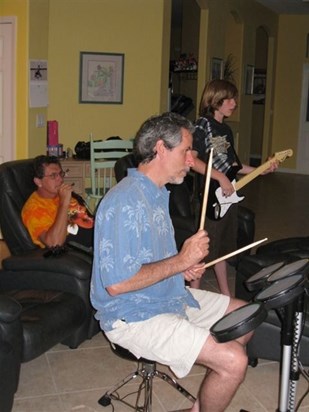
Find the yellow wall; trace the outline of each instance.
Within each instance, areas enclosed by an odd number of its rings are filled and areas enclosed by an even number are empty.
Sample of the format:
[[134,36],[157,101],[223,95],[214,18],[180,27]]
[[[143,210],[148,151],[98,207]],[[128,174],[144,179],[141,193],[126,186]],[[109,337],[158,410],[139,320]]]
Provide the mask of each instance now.
[[[105,138],[118,135],[124,138],[131,138],[145,118],[161,111],[161,82],[162,60],[163,46],[164,0],[100,0],[50,0],[48,60],[49,74],[49,96],[48,119],[59,121],[59,140],[64,146],[73,148],[78,140],[89,140],[89,133],[93,133],[94,138]],[[123,104],[79,104],[79,67],[81,51],[115,53],[125,53],[124,70],[124,85]],[[30,136],[30,147],[37,148],[37,143]],[[165,88],[167,89],[168,76],[166,75]]]
[[298,134],[299,130],[300,112],[300,99],[301,93],[303,64],[309,61],[305,56],[307,44],[306,43],[309,30],[309,16],[289,16],[280,16],[279,22],[278,39],[278,48],[276,62],[274,106],[273,129],[273,151],[277,151],[292,148],[294,151],[294,156],[283,164],[296,168]]
[[[96,139],[117,135],[126,138],[132,137],[143,120],[150,115],[161,112],[167,108],[167,95],[169,48],[170,0],[0,0],[0,14],[6,16],[17,16],[17,62],[16,85],[17,117],[16,121],[17,141],[16,158],[23,158],[45,152],[46,128],[39,129],[35,127],[36,114],[43,112],[47,120],[59,120],[60,142],[66,147],[73,148],[78,140],[88,140],[91,131]],[[252,97],[244,95],[243,86],[245,64],[253,64],[256,28],[262,25],[268,32],[272,46],[270,60],[274,61],[275,70],[273,89],[275,98],[267,101],[265,107],[268,117],[265,126],[270,140],[267,144],[268,154],[287,146],[295,150],[295,156],[284,163],[283,167],[292,168],[296,165],[302,67],[305,60],[305,45],[309,24],[309,16],[278,16],[250,0],[197,0],[201,7],[199,53],[198,102],[204,84],[209,78],[211,57],[217,57],[225,59],[231,44],[237,43],[234,38],[226,37],[231,25],[231,13],[241,28],[237,33],[243,33],[238,49],[239,67],[238,86],[240,90],[239,112],[231,123],[234,133],[239,135],[239,156],[246,162],[250,151],[251,109]],[[79,63],[80,51],[112,52],[125,54],[124,84],[124,101],[122,105],[102,104],[79,104]],[[28,109],[28,59],[48,59],[49,79],[49,109]]]
[[28,0],[0,0],[0,16],[16,16],[17,21],[16,40],[17,45],[16,60],[16,140],[16,158],[24,158],[28,156]]

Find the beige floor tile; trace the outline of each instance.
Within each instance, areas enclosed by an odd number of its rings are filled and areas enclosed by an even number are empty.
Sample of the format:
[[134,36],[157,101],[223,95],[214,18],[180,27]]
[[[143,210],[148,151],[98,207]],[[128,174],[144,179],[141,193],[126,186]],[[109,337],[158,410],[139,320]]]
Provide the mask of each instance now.
[[237,392],[234,398],[231,403],[226,410],[226,412],[239,412],[241,409],[252,412],[266,412],[266,410],[260,401],[253,396],[252,395],[247,389],[244,384],[242,385]]
[[32,397],[29,399],[15,400],[14,405],[12,412],[65,412],[62,405],[59,394],[54,396],[50,396],[38,397],[39,398]]
[[133,371],[135,367],[134,363],[120,358],[113,354],[109,347],[101,347],[103,348],[79,349],[73,351],[55,352],[48,353],[48,360],[58,392],[65,391],[76,391],[85,389],[104,388],[110,387],[116,382]]
[[[102,395],[120,380],[136,369],[135,363],[124,360],[113,354],[105,337],[100,333],[82,344],[78,348],[73,350],[63,345],[57,345],[51,350],[37,359],[22,365],[20,381],[12,412],[112,412],[112,406],[104,408],[96,402]],[[256,232],[255,240],[267,237],[271,240],[294,236],[309,236],[308,206],[309,202],[309,180],[307,176],[277,173],[261,178],[257,178],[241,191],[246,196],[242,204],[252,209],[255,213]],[[258,366],[254,368],[249,367],[246,378],[226,412],[238,412],[243,409],[253,412],[274,412],[278,406],[279,386],[279,363],[259,360]],[[165,412],[189,407],[190,403],[165,382],[154,380],[154,403],[153,412]],[[194,366],[189,375],[178,382],[195,396],[206,371],[200,366]],[[217,284],[213,270],[208,270],[202,284],[205,289],[217,291]],[[297,400],[305,392],[307,385],[302,377],[297,387]],[[134,382],[122,389],[125,394],[136,390],[138,383]],[[114,401],[114,412],[127,412],[128,408]],[[233,291],[235,272],[233,268],[229,266],[229,282]],[[309,411],[309,394],[305,399],[299,412]],[[8,252],[0,240],[0,254],[2,258]],[[172,375],[167,367],[158,365],[158,369]]]
[[[262,363],[260,361],[256,368],[249,368],[244,385],[252,395],[253,398],[259,399],[262,405],[269,411],[275,411],[279,405],[279,401],[280,377],[279,372],[280,366],[278,362],[272,362]],[[303,377],[300,377],[296,387],[296,403],[307,389],[308,385]],[[309,411],[309,400],[308,395],[302,404],[303,407],[307,407]]]
[[15,396],[15,399],[26,397],[44,396],[47,395],[56,394],[57,390],[53,379],[52,372],[49,366],[46,353],[31,361],[22,364],[21,367],[20,380],[17,392]]

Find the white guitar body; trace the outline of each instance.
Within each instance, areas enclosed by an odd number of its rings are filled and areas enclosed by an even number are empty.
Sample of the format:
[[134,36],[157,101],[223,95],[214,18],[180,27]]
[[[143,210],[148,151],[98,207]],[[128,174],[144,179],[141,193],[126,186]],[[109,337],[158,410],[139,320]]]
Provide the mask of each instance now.
[[293,151],[290,149],[280,152],[276,152],[274,156],[266,162],[255,169],[250,173],[246,175],[236,182],[236,180],[233,180],[232,183],[235,190],[231,196],[226,197],[222,195],[222,188],[218,187],[215,191],[217,201],[212,203],[212,216],[214,217],[209,216],[210,218],[219,219],[223,217],[227,212],[229,208],[232,204],[238,203],[244,199],[244,196],[238,196],[237,191],[268,169],[273,161],[282,162],[288,157],[290,157],[293,155]]
[[[213,204],[213,206],[215,210],[215,214],[216,218],[222,218],[227,212],[229,208],[232,204],[235,204],[241,202],[244,198],[244,196],[238,196],[236,189],[231,196],[226,197],[222,195],[222,188],[218,187],[215,192],[217,200],[217,202]],[[234,188],[235,188],[236,181],[234,180],[231,182]]]

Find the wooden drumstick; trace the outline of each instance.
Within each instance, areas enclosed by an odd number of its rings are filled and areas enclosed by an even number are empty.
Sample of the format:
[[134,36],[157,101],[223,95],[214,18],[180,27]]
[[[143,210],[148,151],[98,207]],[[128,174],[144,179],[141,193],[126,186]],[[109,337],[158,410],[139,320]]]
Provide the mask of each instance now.
[[216,259],[210,262],[205,264],[203,267],[203,269],[205,269],[216,264],[217,263],[223,260],[225,260],[242,252],[246,250],[256,246],[259,244],[268,240],[268,238],[263,238],[265,239],[260,240],[248,245],[241,248],[222,257]]
[[210,179],[212,167],[213,152],[213,148],[211,148],[207,166],[207,172],[206,177],[204,190],[202,207],[201,212],[200,224],[199,229],[200,230],[204,229],[206,213],[208,198],[209,187],[210,183]]

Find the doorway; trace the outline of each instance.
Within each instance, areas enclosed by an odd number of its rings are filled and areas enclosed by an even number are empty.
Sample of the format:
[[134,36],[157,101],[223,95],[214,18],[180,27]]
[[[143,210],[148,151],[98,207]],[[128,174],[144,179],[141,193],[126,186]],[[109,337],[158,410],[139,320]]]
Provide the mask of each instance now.
[[15,50],[16,46],[15,42],[16,22],[14,17],[2,17],[0,20],[0,83],[1,81],[0,90],[0,164],[15,158],[15,85]]
[[297,150],[298,155],[297,162],[297,172],[303,174],[309,174],[309,64],[305,64],[303,68],[303,75],[302,88],[301,101],[300,122],[298,144],[298,148],[302,148]]
[[171,33],[170,50],[170,82],[171,98],[170,109],[186,117],[192,121],[195,121],[197,114],[196,101],[197,103],[197,70],[199,43],[200,8],[196,0],[172,0],[172,7]]
[[250,156],[250,165],[255,167],[261,164],[263,144],[265,108],[266,88],[266,75],[268,48],[268,34],[263,27],[258,27],[256,31],[255,65],[254,75],[253,96],[252,118],[251,129]]

